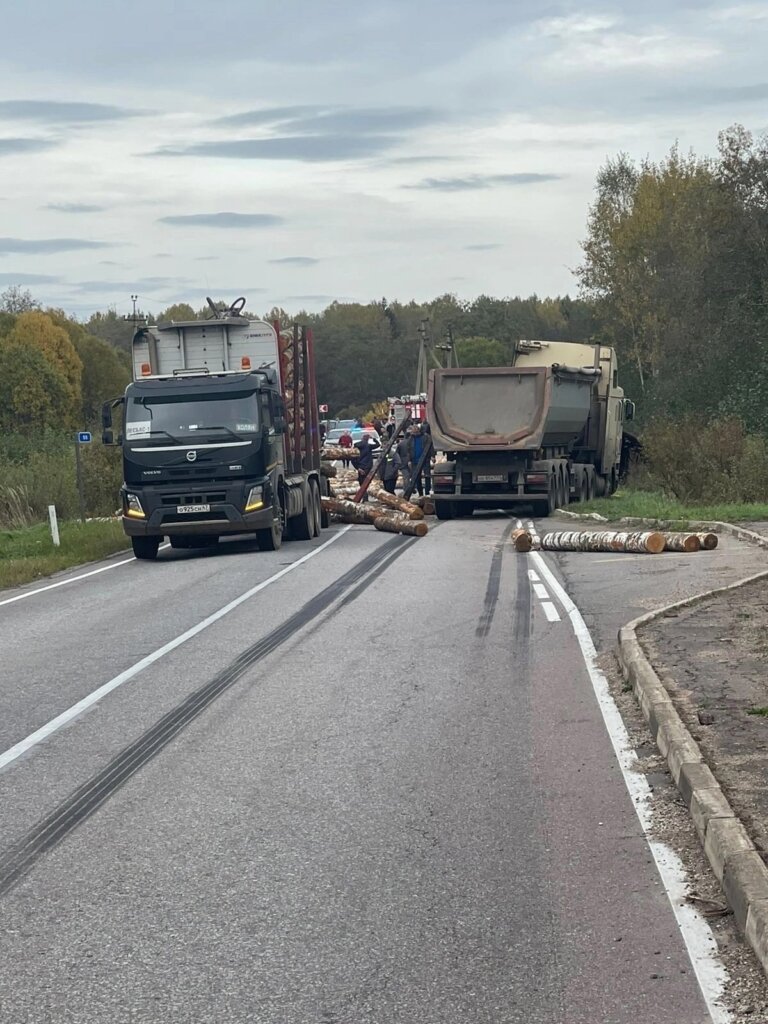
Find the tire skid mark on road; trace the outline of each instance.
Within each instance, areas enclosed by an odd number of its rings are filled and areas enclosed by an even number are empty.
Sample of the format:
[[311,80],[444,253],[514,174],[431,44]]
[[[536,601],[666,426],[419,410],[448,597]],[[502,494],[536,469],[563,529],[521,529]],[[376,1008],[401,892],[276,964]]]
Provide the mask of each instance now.
[[488,636],[494,618],[500,590],[502,563],[505,548],[515,523],[510,523],[505,529],[493,552],[484,602],[484,609],[480,616],[475,633],[477,637],[482,638]]
[[273,631],[246,649],[225,669],[186,698],[111,760],[104,768],[80,787],[0,856],[0,897],[6,894],[32,869],[39,858],[56,847],[73,831],[94,813],[137,772],[145,766],[219,697],[235,684],[253,665],[270,654],[321,614],[347,591],[385,563],[389,565],[412,545],[396,537],[371,553],[308,602]]

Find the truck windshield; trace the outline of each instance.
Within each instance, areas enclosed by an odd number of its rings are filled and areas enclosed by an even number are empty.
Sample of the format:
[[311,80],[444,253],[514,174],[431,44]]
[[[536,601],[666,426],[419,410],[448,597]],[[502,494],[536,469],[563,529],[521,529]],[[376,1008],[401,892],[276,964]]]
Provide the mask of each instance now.
[[125,436],[127,441],[150,439],[158,444],[172,442],[183,443],[206,436],[213,440],[245,439],[259,431],[259,400],[257,391],[242,391],[225,394],[177,395],[133,395],[126,406]]

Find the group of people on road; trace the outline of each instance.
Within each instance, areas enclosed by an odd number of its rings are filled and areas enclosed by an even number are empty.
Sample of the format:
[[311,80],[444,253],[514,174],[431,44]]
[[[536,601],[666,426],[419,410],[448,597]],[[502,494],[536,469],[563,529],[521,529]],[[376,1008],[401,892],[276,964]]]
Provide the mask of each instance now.
[[[391,493],[395,493],[399,477],[402,476],[404,490],[415,489],[420,496],[431,492],[431,475],[432,443],[430,428],[426,420],[411,426],[397,444],[392,446],[386,454],[378,470],[384,489]],[[374,464],[374,446],[370,437],[366,435],[353,445],[343,445],[341,438],[339,444],[343,447],[355,448],[358,454],[351,454],[350,460],[357,470],[360,483],[364,481]],[[389,435],[390,440],[395,428],[393,423],[393,428]]]

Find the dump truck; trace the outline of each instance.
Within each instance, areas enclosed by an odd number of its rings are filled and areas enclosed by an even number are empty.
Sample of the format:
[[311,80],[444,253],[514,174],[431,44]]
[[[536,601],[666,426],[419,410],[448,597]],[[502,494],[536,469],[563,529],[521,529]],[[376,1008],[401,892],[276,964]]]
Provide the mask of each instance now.
[[616,353],[611,347],[573,342],[521,341],[517,343],[511,367],[434,369],[429,374],[428,415],[434,447],[441,455],[432,472],[436,514],[441,520],[470,515],[478,508],[512,509],[521,505],[532,506],[536,516],[547,516],[558,507],[614,492],[623,473],[635,440],[623,428],[634,415],[634,406],[619,386]]
[[[211,318],[139,327],[132,339],[133,379],[122,396],[105,404],[102,411],[103,443],[121,445],[123,458],[122,521],[137,559],[155,559],[162,539],[168,538],[173,549],[213,547],[223,535],[255,534],[261,550],[277,550],[284,539],[310,540],[329,524],[321,506],[321,494],[328,494],[328,481],[320,472],[320,441],[312,333],[298,323],[286,332],[276,323],[244,317],[245,298],[240,298],[223,310],[208,299]],[[122,406],[122,431],[116,435],[112,415]]]

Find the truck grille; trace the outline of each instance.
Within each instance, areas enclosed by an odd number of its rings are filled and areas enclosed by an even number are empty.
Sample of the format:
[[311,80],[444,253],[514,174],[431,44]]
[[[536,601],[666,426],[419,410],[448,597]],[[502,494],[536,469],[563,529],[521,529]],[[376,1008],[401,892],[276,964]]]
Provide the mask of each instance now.
[[162,504],[168,506],[192,505],[201,504],[211,504],[224,502],[226,499],[226,492],[215,492],[211,493],[186,494],[168,495],[162,496]]

